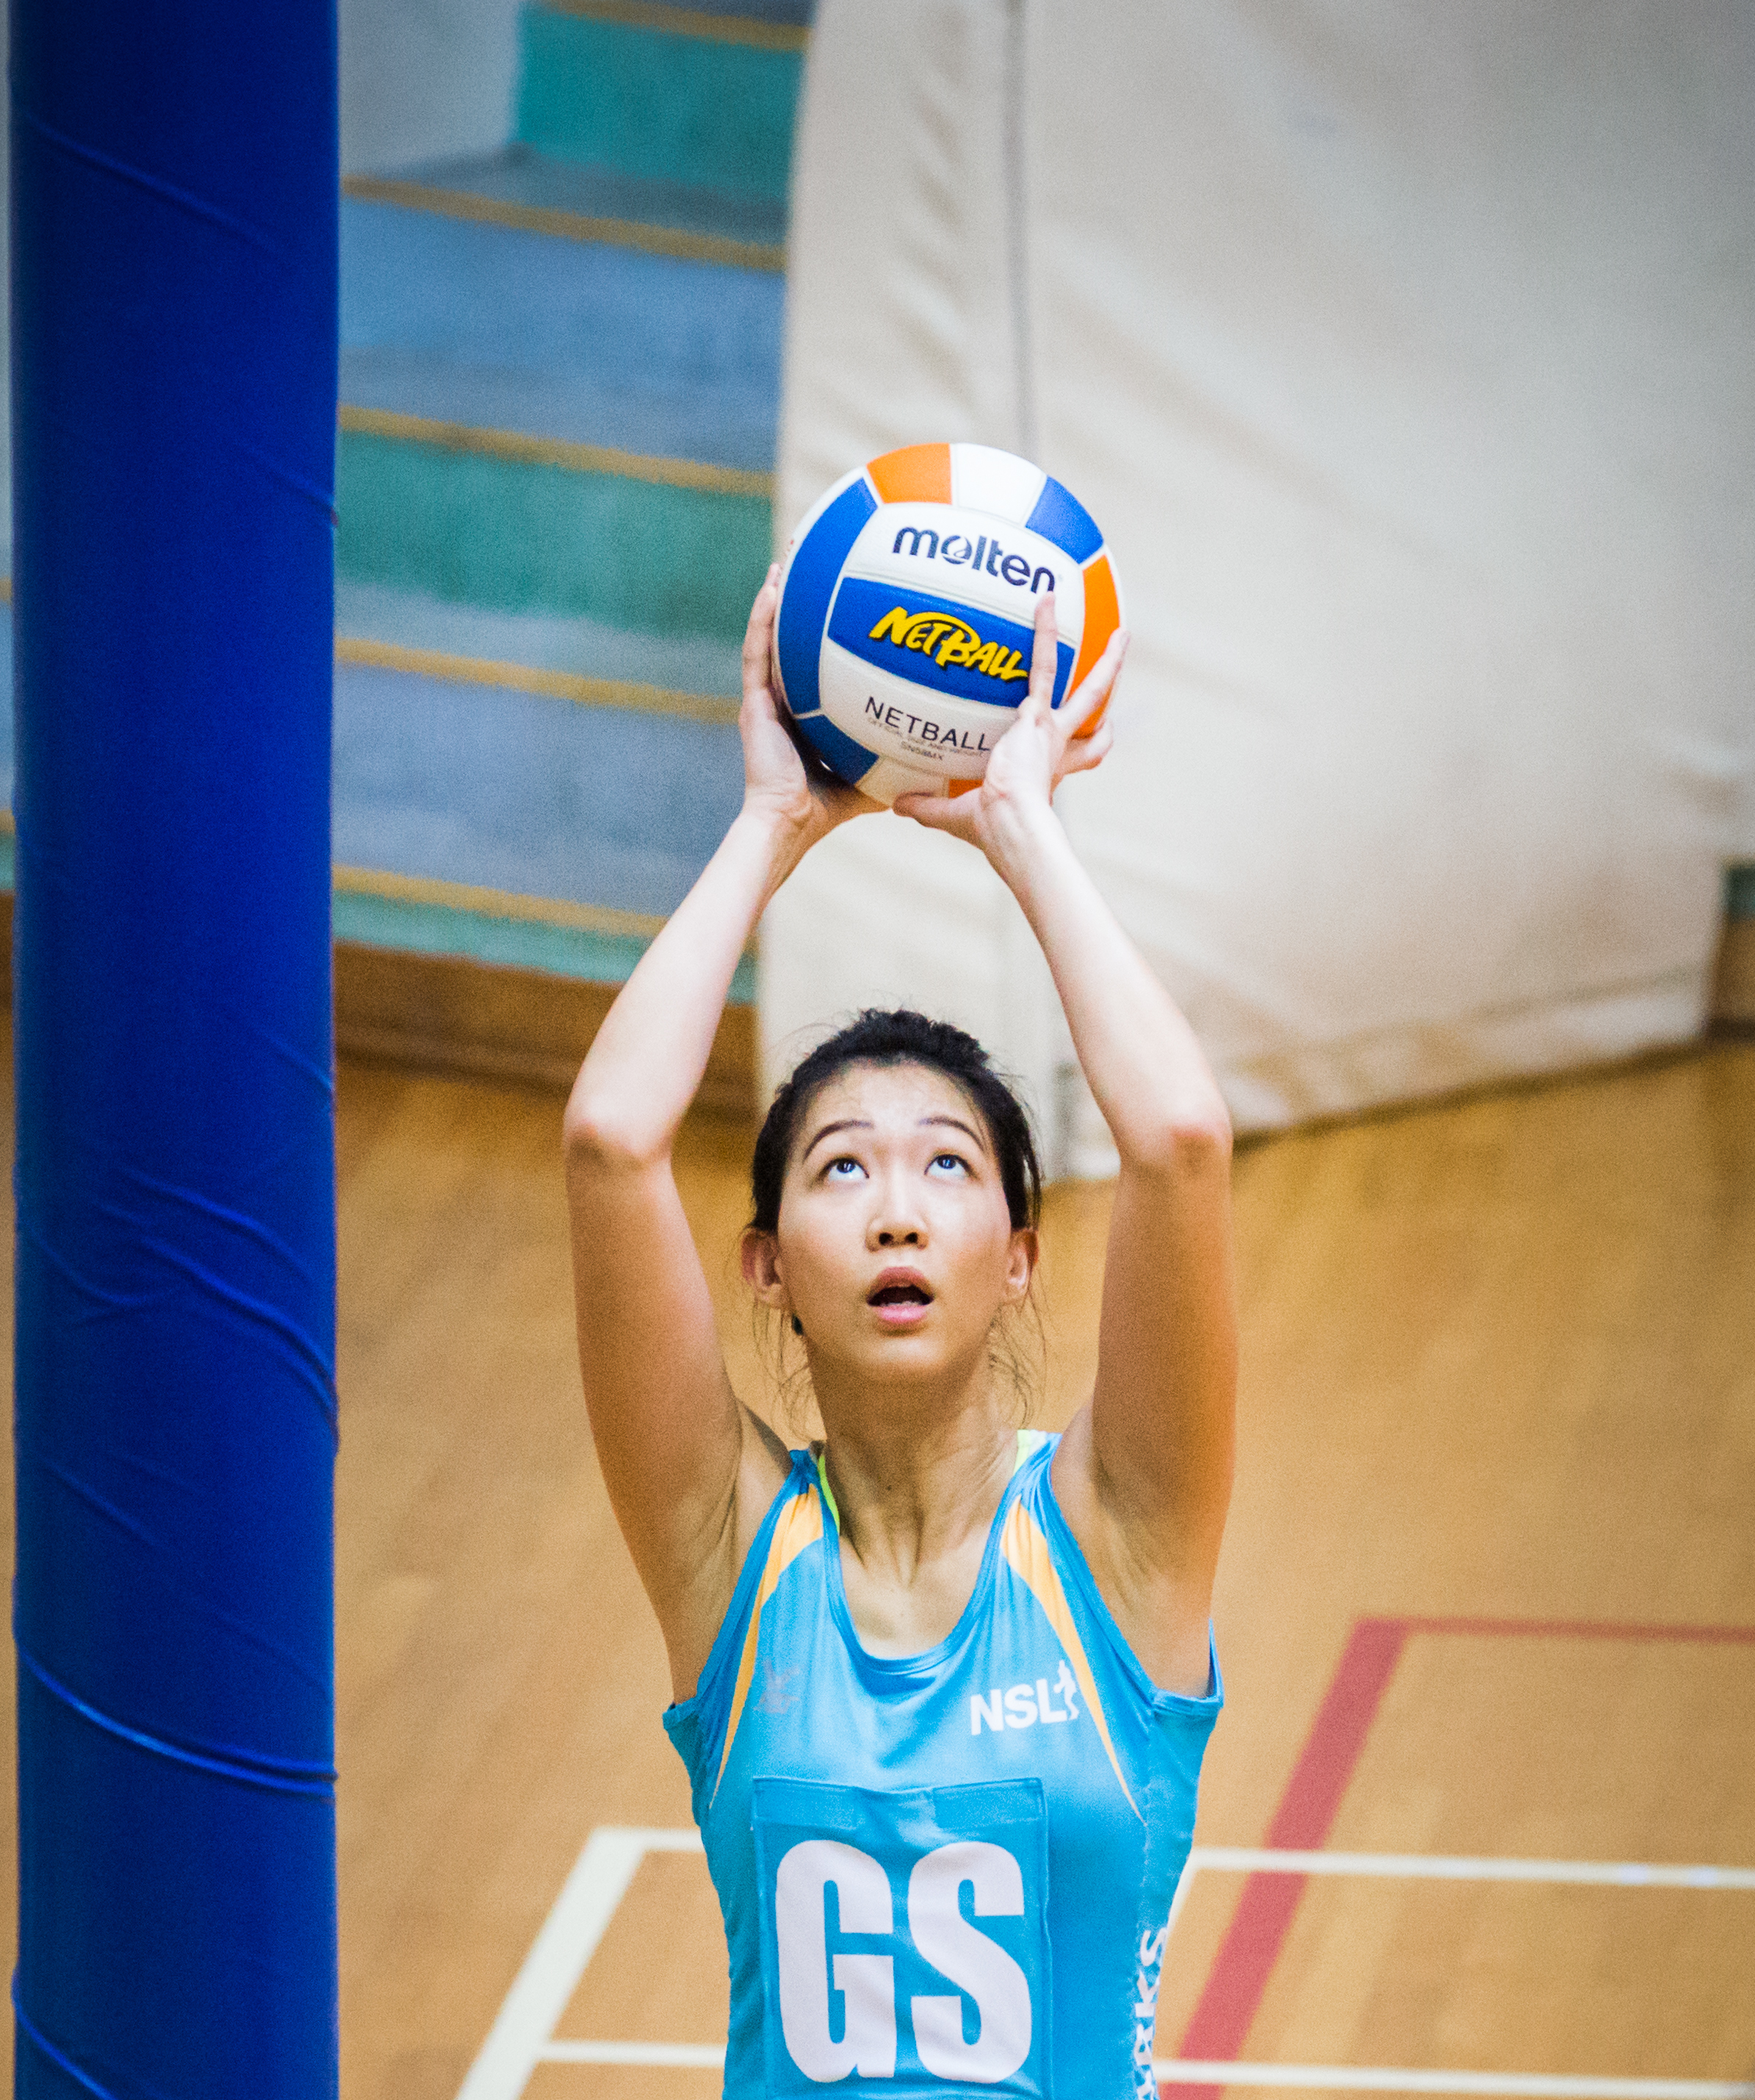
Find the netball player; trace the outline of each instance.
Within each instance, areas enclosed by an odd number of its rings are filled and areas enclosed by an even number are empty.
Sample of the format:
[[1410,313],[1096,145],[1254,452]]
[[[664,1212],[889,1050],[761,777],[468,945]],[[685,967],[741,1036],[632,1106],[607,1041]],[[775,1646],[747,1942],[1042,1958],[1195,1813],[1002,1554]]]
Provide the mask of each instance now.
[[733,1393],[669,1161],[739,958],[766,901],[815,841],[872,805],[804,764],[768,684],[776,575],[755,600],[743,651],[744,805],[714,858],[626,984],[583,1065],[566,1114],[567,1154],[584,1388],[607,1490],[664,1635],[675,1694],[664,1722],[686,1764],[730,1948],[727,2095],[1008,2093],[1098,2100],[1149,2094],[1155,1998],[1169,1904],[1191,1840],[1199,1765],[1221,1696],[1207,1619],[1231,1478],[1235,1350],[1226,1109],[1188,1025],[1129,942],[1076,858],[1052,805],[1057,782],[1105,757],[1111,727],[1072,739],[1109,695],[1125,646],[1118,634],[1083,686],[1054,711],[1052,601],[1039,609],[1028,692],[978,788],[954,800],[911,796],[897,810],[978,848],[1018,899],[1051,966],[1083,1067],[1119,1150],[1093,1392],[1058,1439],[1020,1434],[1016,1388],[995,1370],[994,1330],[1029,1295],[1038,1249],[1038,1175],[1025,1117],[971,1038],[915,1015],[870,1014],[812,1055],[777,1098],[758,1143],[744,1277],[800,1339],[827,1440],[794,1451]]

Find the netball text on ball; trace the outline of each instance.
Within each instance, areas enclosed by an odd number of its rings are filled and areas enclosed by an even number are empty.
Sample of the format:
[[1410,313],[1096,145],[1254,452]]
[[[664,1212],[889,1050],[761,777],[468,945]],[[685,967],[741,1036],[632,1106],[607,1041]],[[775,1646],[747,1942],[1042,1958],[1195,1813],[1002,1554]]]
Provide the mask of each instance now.
[[941,749],[948,746],[964,753],[983,754],[990,749],[986,734],[941,726],[931,719],[916,716],[893,704],[887,704],[875,696],[867,696],[863,710],[866,717],[906,739],[913,739],[915,746],[935,744]]
[[1020,650],[986,641],[967,622],[937,611],[911,612],[897,605],[870,630],[868,640],[888,640],[899,647],[931,655],[940,668],[959,665],[1006,682],[1029,677]]

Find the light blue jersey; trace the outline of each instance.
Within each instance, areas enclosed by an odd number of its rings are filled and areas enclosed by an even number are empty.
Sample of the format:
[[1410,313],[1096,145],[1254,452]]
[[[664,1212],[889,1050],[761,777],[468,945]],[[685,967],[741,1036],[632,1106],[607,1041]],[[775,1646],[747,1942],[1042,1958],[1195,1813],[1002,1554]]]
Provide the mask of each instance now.
[[1030,2100],[1156,2100],[1150,2064],[1158,1984],[1171,1898],[1191,1843],[1200,1763],[1223,1696],[1215,1662],[1209,1696],[1190,1699],[1154,1689],[1114,1623],[1053,1496],[1048,1471],[1056,1439],[1031,1436],[994,1518],[973,1595],[950,1635],[928,1652],[899,1660],[868,1655],[856,1636],[843,1587],[836,1513],[815,1459],[801,1451],[753,1544],[695,1695],[664,1716],[691,1779],[694,1807],[725,1921],[731,1983],[726,2100],[792,2100],[833,2082],[853,2093],[909,2100],[959,2093],[1030,2096]]

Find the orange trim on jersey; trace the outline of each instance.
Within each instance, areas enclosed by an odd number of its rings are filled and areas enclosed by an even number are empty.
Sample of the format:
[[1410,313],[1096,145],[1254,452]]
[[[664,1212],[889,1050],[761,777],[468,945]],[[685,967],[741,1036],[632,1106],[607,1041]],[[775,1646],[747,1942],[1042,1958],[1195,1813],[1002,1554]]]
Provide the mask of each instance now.
[[883,502],[928,501],[949,504],[951,500],[951,460],[949,443],[932,443],[902,448],[868,462],[866,470]]
[[1076,1628],[1046,1538],[1021,1501],[1014,1502],[1002,1534],[1001,1549],[1008,1564],[1035,1596],[1065,1649],[1083,1697],[1125,1798],[1137,1816],[1140,1815],[1121,1769],[1092,1674]]
[[816,1493],[808,1490],[797,1493],[777,1521],[743,1646],[715,1792],[724,1773],[755,1673],[762,1612],[792,1560],[823,1535],[822,1508]]
[[[1084,570],[1084,620],[1080,648],[1069,684],[1069,691],[1075,690],[1093,667],[1119,624],[1119,604],[1113,575],[1106,554],[1099,554]],[[1075,732],[1083,739],[1094,733],[1105,710],[1107,701]]]

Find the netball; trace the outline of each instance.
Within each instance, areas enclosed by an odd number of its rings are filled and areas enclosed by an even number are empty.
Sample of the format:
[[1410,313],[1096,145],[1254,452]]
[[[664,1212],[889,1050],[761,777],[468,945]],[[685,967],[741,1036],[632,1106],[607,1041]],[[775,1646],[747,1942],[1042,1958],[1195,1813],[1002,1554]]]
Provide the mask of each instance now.
[[1119,585],[1100,527],[1069,491],[1030,461],[997,448],[963,443],[919,444],[883,454],[833,484],[803,520],[785,551],[774,651],[776,679],[786,704],[811,748],[838,776],[885,806],[907,792],[956,793],[976,783],[1028,686],[1036,604],[1052,591],[1058,634],[1055,705],[1082,682],[1122,621]]

